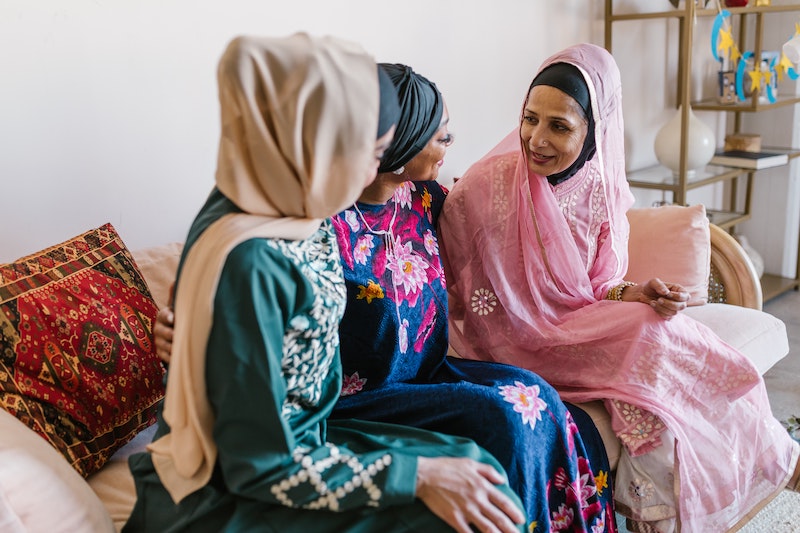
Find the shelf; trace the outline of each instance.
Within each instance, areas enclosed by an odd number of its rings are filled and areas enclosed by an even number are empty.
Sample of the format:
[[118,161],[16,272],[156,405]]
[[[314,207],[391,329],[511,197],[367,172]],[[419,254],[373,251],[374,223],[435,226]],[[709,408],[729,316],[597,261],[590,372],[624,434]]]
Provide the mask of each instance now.
[[728,104],[721,104],[712,98],[695,102],[691,104],[693,110],[698,111],[716,111],[739,112],[758,112],[766,110],[800,103],[800,97],[796,96],[780,95],[776,98],[776,103],[762,102],[757,98],[748,97],[747,101]]
[[706,213],[710,222],[726,230],[734,226],[751,218],[750,214],[738,212],[732,212],[716,210],[712,210],[708,209]]
[[[724,118],[733,120],[733,132],[742,133],[742,115],[777,109],[776,113],[796,113],[795,106],[800,105],[800,95],[781,90],[774,102],[769,102],[758,88],[744,100],[722,105],[713,94],[697,95],[697,100],[692,102],[693,68],[693,54],[697,49],[695,38],[705,36],[698,28],[698,20],[703,19],[703,31],[711,28],[720,12],[721,0],[707,0],[703,2],[683,0],[672,11],[662,4],[624,0],[605,0],[604,44],[607,50],[612,52],[614,22],[625,21],[626,28],[630,21],[649,21],[663,19],[667,31],[673,34],[677,25],[677,40],[673,40],[677,48],[678,57],[675,80],[678,109],[729,114]],[[628,172],[627,179],[631,187],[663,192],[663,202],[668,203],[686,204],[688,191],[713,184],[725,183],[718,211],[707,208],[708,220],[731,233],[738,224],[752,218],[752,197],[771,175],[760,175],[763,171],[783,168],[782,174],[789,174],[787,165],[762,169],[756,169],[711,165],[692,173],[686,172],[676,175],[669,169],[660,165]],[[772,37],[775,29],[772,24],[790,16],[794,19],[800,12],[800,0],[782,0],[779,5],[756,6],[753,0],[749,6],[723,8],[730,13],[731,31],[737,26],[738,42],[746,49],[752,49],[754,57],[761,57],[766,36]],[[765,301],[790,290],[800,290],[800,238],[798,245],[797,269],[792,279],[767,274],[762,277],[762,293]],[[791,162],[800,156],[800,149],[761,145],[761,151],[787,153]],[[688,124],[682,124],[680,157],[685,167],[688,151]]]
[[[728,11],[733,15],[742,14],[770,13],[789,12],[800,10],[800,4],[794,3],[795,4],[773,5],[758,6],[754,5],[743,7],[725,7],[724,9]],[[720,12],[715,8],[697,8],[694,13],[699,17],[714,17]]]
[[[607,16],[610,21],[674,18],[682,18],[687,16],[687,6],[668,11],[631,12],[625,13],[614,13],[612,8],[607,9]],[[793,4],[760,6],[730,7],[723,8],[733,15],[766,14],[770,13],[791,12],[800,10],[800,3]],[[704,8],[694,7],[693,12],[697,17],[716,17],[719,12],[717,8]],[[612,1],[611,4],[616,3]]]
[[800,280],[798,279],[786,278],[770,274],[764,274],[761,279],[763,298],[765,302],[782,294],[791,290],[798,290],[800,287]]
[[762,146],[760,150],[767,152],[786,153],[790,161],[795,158],[800,157],[800,149],[796,148],[779,147],[769,146]]
[[[627,177],[630,186],[642,188],[662,190],[677,190],[682,186],[679,178],[669,168],[659,165],[628,172]],[[692,175],[686,175],[686,190],[702,187],[720,181],[728,180],[746,172],[746,169],[719,166],[715,165],[708,165],[704,169],[697,171]]]

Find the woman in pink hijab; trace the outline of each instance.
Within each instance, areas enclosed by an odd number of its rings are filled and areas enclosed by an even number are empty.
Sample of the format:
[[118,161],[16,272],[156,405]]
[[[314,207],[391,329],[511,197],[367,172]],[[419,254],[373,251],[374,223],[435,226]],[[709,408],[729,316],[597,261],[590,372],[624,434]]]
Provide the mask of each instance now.
[[639,287],[626,281],[628,224],[625,211],[634,203],[625,176],[620,76],[612,56],[600,47],[582,43],[547,59],[526,94],[518,128],[468,171],[449,194],[440,221],[440,236],[450,298],[452,345],[463,357],[514,364],[534,371],[553,384],[567,402],[604,399],[624,448],[615,479],[618,510],[640,524],[644,531],[675,531],[677,521],[685,532],[725,532],[787,486],[798,490],[800,448],[772,415],[762,377],[747,358],[720,340],[711,330],[680,313],[689,297],[682,287],[655,279]]

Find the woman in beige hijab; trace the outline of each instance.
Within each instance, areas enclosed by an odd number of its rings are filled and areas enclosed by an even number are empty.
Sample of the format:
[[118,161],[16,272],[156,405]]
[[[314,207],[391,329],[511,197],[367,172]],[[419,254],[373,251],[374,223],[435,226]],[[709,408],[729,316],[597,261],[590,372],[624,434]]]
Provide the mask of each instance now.
[[392,104],[387,106],[375,61],[357,46],[339,40],[298,34],[282,39],[236,38],[221,58],[218,74],[222,119],[216,186],[190,229],[180,267],[175,296],[175,329],[163,416],[149,452],[131,457],[138,500],[124,531],[332,531],[473,531],[517,531],[524,518],[496,460],[469,440],[399,426],[355,421],[327,421],[342,383],[337,330],[346,299],[336,239],[328,217],[351,205],[376,174],[379,160],[393,133]]

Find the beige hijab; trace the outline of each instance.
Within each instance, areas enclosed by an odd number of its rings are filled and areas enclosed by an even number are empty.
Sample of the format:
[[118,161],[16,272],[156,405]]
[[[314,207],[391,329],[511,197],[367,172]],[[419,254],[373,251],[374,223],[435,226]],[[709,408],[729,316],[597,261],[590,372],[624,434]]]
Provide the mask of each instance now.
[[157,473],[175,503],[207,484],[218,454],[212,436],[214,420],[206,394],[205,373],[205,351],[212,322],[213,302],[220,273],[229,252],[239,243],[254,237],[273,237],[299,240],[311,236],[325,219],[353,203],[362,191],[374,152],[378,120],[379,98],[376,62],[358,46],[333,38],[316,38],[302,33],[285,38],[236,37],[228,46],[219,63],[218,76],[222,128],[216,176],[217,187],[246,213],[226,215],[209,226],[187,252],[182,267],[180,285],[175,298],[175,332],[163,416],[172,431],[149,446]]

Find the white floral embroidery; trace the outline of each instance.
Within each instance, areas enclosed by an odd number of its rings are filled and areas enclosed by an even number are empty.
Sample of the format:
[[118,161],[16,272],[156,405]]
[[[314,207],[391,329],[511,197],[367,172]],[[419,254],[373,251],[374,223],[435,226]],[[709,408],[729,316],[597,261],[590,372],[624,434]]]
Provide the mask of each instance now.
[[320,400],[324,382],[328,376],[328,370],[335,359],[338,347],[338,325],[344,310],[346,294],[338,249],[331,224],[326,221],[315,235],[306,240],[294,241],[279,239],[267,239],[268,244],[296,263],[315,289],[314,303],[307,315],[294,317],[290,323],[284,338],[284,351],[281,364],[286,381],[287,395],[282,410],[282,416],[287,419],[304,408],[316,406]]
[[497,298],[495,294],[489,290],[484,288],[475,290],[471,299],[472,311],[481,316],[488,315],[491,311],[492,313],[497,305]]
[[[601,174],[594,165],[587,165],[588,171],[581,177],[567,180],[554,187],[554,194],[573,236],[578,243],[581,250],[585,247],[587,256],[583,257],[587,271],[593,267],[596,256],[599,236],[604,226],[608,221],[608,209],[605,198],[605,189]],[[576,214],[587,210],[591,213],[588,226],[584,222],[584,217]]]
[[[383,492],[374,483],[372,479],[392,463],[392,457],[386,454],[367,465],[362,464],[357,456],[341,453],[338,447],[330,443],[326,443],[329,453],[327,457],[315,459],[308,454],[309,448],[297,448],[293,454],[293,461],[301,467],[295,473],[270,487],[270,491],[278,502],[289,507],[296,506],[288,493],[302,485],[311,485],[319,498],[301,507],[314,510],[324,509],[338,512],[340,500],[360,489],[367,493],[369,497],[368,506],[377,507]],[[345,465],[352,473],[352,477],[337,487],[329,487],[321,474],[333,468],[342,469],[336,465]]]

